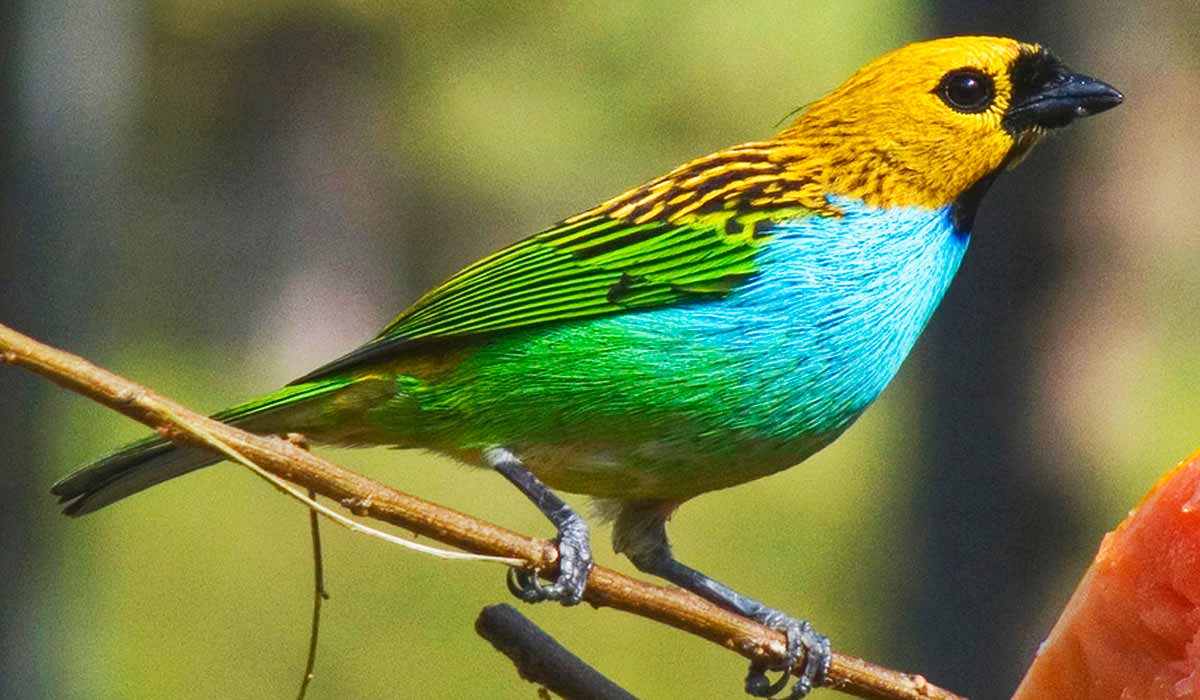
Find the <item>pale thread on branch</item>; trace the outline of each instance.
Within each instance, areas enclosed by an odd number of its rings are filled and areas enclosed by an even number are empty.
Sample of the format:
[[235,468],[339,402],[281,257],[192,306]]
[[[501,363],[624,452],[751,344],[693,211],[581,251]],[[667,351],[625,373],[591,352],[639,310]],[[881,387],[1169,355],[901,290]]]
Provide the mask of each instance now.
[[[317,457],[284,438],[252,434],[212,420],[74,355],[49,347],[0,324],[0,362],[22,367],[151,427],[178,443],[210,447],[199,435],[212,436],[260,468],[343,505],[354,514],[392,524],[473,553],[519,559],[549,577],[554,577],[557,554],[554,543],[522,535],[442,506],[405,494]],[[595,607],[608,607],[642,616],[707,639],[752,660],[768,663],[781,659],[785,653],[783,634],[736,615],[681,589],[645,583],[597,565],[591,572],[584,599]],[[848,655],[834,654],[826,686],[857,697],[884,700],[965,700],[919,676],[891,670]],[[791,672],[798,675],[803,670],[803,659]]]

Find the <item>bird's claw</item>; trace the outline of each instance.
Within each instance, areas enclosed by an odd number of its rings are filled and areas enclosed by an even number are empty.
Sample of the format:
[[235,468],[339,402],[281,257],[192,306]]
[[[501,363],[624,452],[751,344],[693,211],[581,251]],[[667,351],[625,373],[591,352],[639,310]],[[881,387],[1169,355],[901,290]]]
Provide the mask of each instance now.
[[536,570],[512,567],[508,569],[506,581],[509,591],[517,598],[525,602],[532,603],[540,602],[547,599],[545,588],[541,583]]
[[510,568],[508,572],[507,585],[513,595],[524,602],[535,603],[553,599],[568,607],[581,602],[589,574],[593,565],[587,527],[580,522],[581,528],[566,526],[560,533],[558,540],[559,559],[558,564],[559,573],[555,583],[543,584],[539,579],[536,571],[528,569]]
[[789,700],[799,700],[824,683],[829,670],[832,654],[829,639],[816,632],[808,622],[791,617],[777,610],[767,608],[753,618],[764,625],[784,632],[787,640],[786,653],[782,663],[771,667],[784,673],[781,677],[772,683],[767,675],[768,666],[761,664],[752,664],[746,679],[746,692],[752,696],[768,698],[773,697],[787,686],[791,671],[803,652],[805,659],[804,668],[788,696]]

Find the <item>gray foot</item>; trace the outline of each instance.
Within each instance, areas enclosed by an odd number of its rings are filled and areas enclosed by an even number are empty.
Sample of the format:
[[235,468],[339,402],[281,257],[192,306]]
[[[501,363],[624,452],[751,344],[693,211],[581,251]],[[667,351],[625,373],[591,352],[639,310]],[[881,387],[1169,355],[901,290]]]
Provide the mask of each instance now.
[[501,447],[493,447],[483,451],[484,459],[523,493],[556,528],[559,558],[558,565],[559,572],[557,580],[551,584],[542,584],[536,572],[510,568],[507,580],[509,590],[518,598],[526,602],[557,601],[565,605],[576,605],[581,601],[593,562],[590,547],[590,531],[585,521],[569,506],[547,487],[510,451]]
[[573,518],[568,518],[560,528],[558,539],[558,577],[554,583],[542,584],[536,572],[525,569],[509,568],[507,581],[509,589],[520,600],[532,603],[553,600],[567,606],[575,605],[581,602],[593,561],[590,549],[590,535],[586,523],[572,512]]
[[756,697],[773,697],[788,685],[791,670],[803,654],[805,659],[804,669],[788,696],[789,700],[798,700],[808,695],[814,687],[818,687],[824,682],[829,670],[832,654],[829,639],[816,632],[807,621],[797,619],[771,608],[764,608],[752,618],[764,625],[784,632],[787,638],[787,654],[780,668],[784,675],[772,683],[765,672],[769,670],[761,665],[752,665],[746,679],[746,693]]

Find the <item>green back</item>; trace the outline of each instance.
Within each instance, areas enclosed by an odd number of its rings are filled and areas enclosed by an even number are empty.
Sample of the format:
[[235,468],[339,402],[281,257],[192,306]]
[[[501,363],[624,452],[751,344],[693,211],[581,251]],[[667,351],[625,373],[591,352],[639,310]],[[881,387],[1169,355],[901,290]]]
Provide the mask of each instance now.
[[692,217],[686,222],[659,220],[630,223],[601,214],[575,218],[510,246],[462,270],[418,300],[386,326],[371,342],[295,381],[301,383],[361,368],[429,344],[536,325],[626,312],[632,310],[703,301],[723,297],[753,276],[755,254],[774,222],[798,213],[780,210],[768,213],[724,211]]

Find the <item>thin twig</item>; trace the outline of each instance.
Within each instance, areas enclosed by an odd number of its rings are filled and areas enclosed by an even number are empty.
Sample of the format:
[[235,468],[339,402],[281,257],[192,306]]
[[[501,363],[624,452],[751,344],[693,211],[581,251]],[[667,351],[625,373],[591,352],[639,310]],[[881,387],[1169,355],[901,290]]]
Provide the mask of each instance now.
[[477,617],[475,627],[478,634],[511,660],[522,678],[546,688],[567,700],[638,700],[634,696],[600,673],[568,650],[509,604],[486,606]]
[[[303,504],[312,512],[318,514],[351,531],[400,546],[404,548],[444,559],[491,562],[515,566],[523,565],[523,561],[509,557],[462,552],[433,547],[395,536],[351,519],[313,500],[268,470],[264,469],[243,453],[214,434],[204,426],[174,414],[168,406],[163,408],[163,417],[168,420],[172,428],[186,432],[194,440],[233,461],[244,466],[274,486],[279,491]],[[307,449],[298,445],[291,436],[285,436],[286,441],[300,449]],[[171,439],[181,440],[185,436],[176,436]]]
[[[323,561],[318,512],[309,509],[309,521],[313,556],[314,578],[314,590],[309,645],[305,669],[297,700],[304,700],[309,686],[314,676],[314,672],[318,645],[320,620],[323,601],[329,597],[324,584]],[[316,493],[309,489],[308,494],[309,498],[315,502],[316,498]]]
[[[552,542],[531,538],[393,489],[319,458],[277,437],[255,435],[212,420],[73,355],[51,348],[0,325],[0,361],[20,366],[150,426],[178,442],[195,446],[206,446],[193,433],[209,433],[267,471],[338,502],[356,514],[394,524],[443,543],[477,553],[519,559],[548,576],[555,576],[557,553]],[[591,604],[630,612],[700,636],[760,663],[776,662],[785,655],[783,634],[734,614],[680,589],[648,584],[598,566],[590,573],[585,599]],[[927,682],[923,677],[890,670],[850,656],[835,653],[826,686],[860,697],[881,700],[962,700],[957,696]],[[798,675],[803,670],[802,662],[791,670]]]

